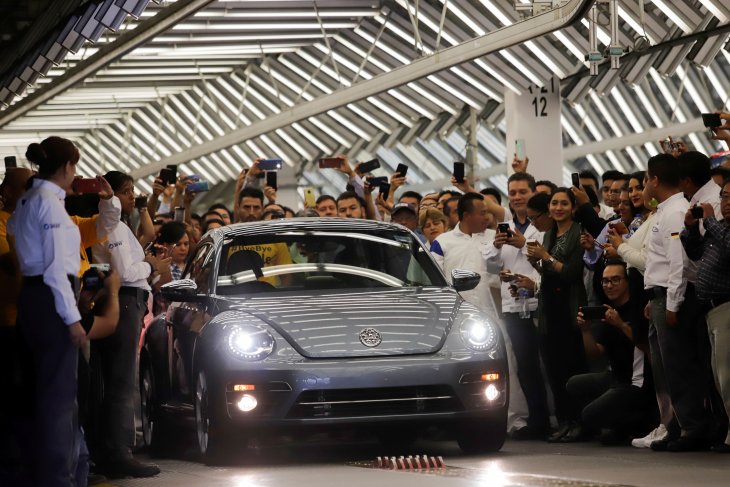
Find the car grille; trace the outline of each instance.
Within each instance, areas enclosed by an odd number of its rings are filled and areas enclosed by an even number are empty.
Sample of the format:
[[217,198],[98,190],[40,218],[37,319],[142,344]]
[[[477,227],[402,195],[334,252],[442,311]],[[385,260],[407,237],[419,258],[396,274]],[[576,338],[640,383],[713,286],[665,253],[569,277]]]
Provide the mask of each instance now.
[[302,392],[287,417],[295,419],[356,417],[427,414],[459,411],[463,410],[463,406],[450,387],[445,385],[434,385],[430,386],[379,388],[322,390],[311,390]]

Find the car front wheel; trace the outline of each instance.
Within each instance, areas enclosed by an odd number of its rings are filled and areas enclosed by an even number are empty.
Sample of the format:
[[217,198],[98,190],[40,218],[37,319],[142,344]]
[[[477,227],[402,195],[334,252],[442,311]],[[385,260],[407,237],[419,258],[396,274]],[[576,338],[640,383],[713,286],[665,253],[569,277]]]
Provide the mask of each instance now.
[[220,420],[215,416],[215,406],[211,397],[210,385],[203,370],[197,374],[194,405],[195,413],[197,442],[200,455],[203,462],[209,465],[214,465],[224,463],[230,458],[230,445],[220,424]]
[[504,407],[503,409],[495,412],[487,417],[466,421],[462,424],[458,433],[457,440],[459,446],[465,454],[478,454],[494,452],[500,450],[504,443],[507,435],[507,411]]

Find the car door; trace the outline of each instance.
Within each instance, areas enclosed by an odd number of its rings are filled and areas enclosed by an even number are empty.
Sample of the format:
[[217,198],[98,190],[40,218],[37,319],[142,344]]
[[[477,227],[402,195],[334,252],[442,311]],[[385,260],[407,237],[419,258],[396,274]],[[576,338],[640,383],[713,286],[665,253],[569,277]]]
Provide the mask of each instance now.
[[167,313],[169,362],[172,390],[178,401],[191,401],[193,380],[192,373],[192,356],[196,338],[203,326],[211,318],[209,307],[210,303],[208,299],[210,284],[214,261],[213,245],[209,242],[199,244],[182,277],[196,282],[199,299],[195,301],[173,302],[169,307]]

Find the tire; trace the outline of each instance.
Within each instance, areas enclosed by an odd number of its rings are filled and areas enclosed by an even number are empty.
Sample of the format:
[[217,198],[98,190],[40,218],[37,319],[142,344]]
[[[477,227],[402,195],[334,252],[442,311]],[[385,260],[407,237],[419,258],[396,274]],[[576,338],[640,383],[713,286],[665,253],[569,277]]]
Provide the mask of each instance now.
[[204,371],[199,371],[196,378],[194,402],[197,443],[201,461],[207,465],[222,465],[230,462],[234,453],[231,448],[232,443],[226,434],[221,422],[216,416],[216,406],[211,401],[211,391]]
[[140,366],[140,377],[139,381],[141,408],[141,418],[144,442],[150,454],[154,456],[167,456],[171,447],[171,435],[169,430],[168,423],[164,417],[157,394],[154,376],[148,360],[142,360]]
[[480,454],[496,452],[500,450],[504,443],[507,435],[507,410],[505,408],[487,417],[475,419],[467,421],[461,425],[457,438],[458,445],[465,454]]

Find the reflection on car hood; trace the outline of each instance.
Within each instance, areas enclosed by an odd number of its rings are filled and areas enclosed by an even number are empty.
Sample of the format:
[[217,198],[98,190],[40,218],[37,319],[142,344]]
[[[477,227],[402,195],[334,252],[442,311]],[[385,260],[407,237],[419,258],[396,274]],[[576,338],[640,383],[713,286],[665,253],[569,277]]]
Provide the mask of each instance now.
[[[245,311],[268,323],[287,339],[303,356],[310,358],[357,357],[434,353],[441,348],[452,325],[462,300],[454,290],[440,288],[384,290],[375,292],[320,292],[315,294],[252,296],[240,300],[232,299],[229,309]],[[373,329],[374,333],[366,330]]]

